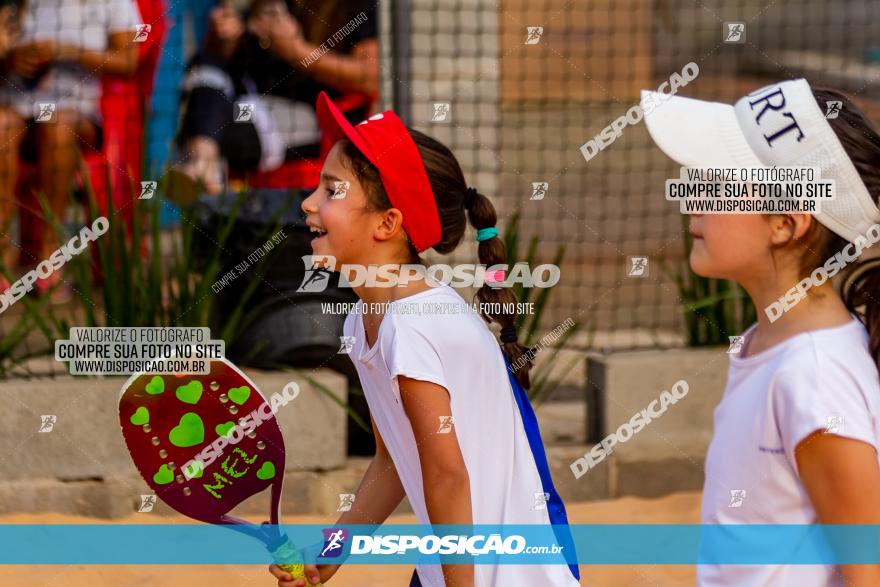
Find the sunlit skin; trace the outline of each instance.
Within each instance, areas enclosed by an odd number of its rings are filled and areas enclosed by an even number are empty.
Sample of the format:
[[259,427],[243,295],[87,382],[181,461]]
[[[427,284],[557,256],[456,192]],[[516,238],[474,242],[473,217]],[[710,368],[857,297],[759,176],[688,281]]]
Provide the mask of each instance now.
[[[328,154],[322,171],[320,186],[301,204],[309,225],[327,232],[311,240],[313,255],[333,255],[338,267],[343,264],[408,264],[407,238],[402,226],[402,212],[395,208],[382,212],[368,210],[365,191],[341,156],[341,148],[338,142]],[[418,448],[426,506],[431,524],[472,524],[472,514],[469,475],[455,434],[436,434],[438,421],[452,413],[450,398],[446,388],[430,382],[399,376],[398,381],[402,403],[415,438],[421,439]],[[352,509],[339,517],[335,526],[383,523],[405,496],[397,471],[379,431],[373,421],[377,451],[358,488]],[[354,287],[364,305],[363,322],[368,346],[375,344],[384,314],[366,314],[369,304],[397,300],[430,288],[423,280],[412,280],[405,287]],[[473,567],[468,565],[442,565],[446,585],[470,587],[474,584]],[[305,573],[311,583],[328,580],[339,570],[339,565],[305,565]],[[287,573],[273,564],[269,569],[280,587],[307,587],[303,580],[293,581]],[[338,181],[350,182],[344,198],[331,199]]]
[[[796,242],[781,247],[793,238],[802,238],[815,218],[809,215],[693,215],[690,219],[690,233],[694,240],[689,265],[700,276],[734,280],[745,289],[753,301],[758,312],[758,325],[742,355],[752,356],[802,332],[844,325],[853,318],[830,282],[812,288],[809,295],[775,322],[770,322],[763,309],[802,279],[800,256],[805,252],[805,245]],[[800,443],[795,451],[798,471],[817,514],[819,524],[880,524],[880,467],[876,451],[868,444],[839,436],[817,432]],[[840,567],[840,572],[849,586],[880,585],[880,565],[849,565]]]

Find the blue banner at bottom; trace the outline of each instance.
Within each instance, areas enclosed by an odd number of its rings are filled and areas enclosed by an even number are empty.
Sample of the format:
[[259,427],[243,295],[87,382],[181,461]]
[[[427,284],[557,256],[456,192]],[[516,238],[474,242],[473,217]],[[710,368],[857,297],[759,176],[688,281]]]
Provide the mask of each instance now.
[[[527,525],[428,526],[391,524],[379,526],[288,525],[262,528],[283,532],[307,562],[359,564],[471,563],[476,564],[578,564],[601,565],[662,564],[880,564],[880,525],[572,525],[560,527]],[[265,544],[250,535],[231,531],[231,526],[213,526],[204,524],[84,525],[20,525],[0,525],[0,564],[268,564],[273,560]],[[562,535],[571,539],[559,542]]]

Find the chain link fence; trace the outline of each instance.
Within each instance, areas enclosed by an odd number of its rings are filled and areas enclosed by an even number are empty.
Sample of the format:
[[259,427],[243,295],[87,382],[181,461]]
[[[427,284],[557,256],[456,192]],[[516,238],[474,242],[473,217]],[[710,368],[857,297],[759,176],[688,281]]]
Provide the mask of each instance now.
[[[538,237],[538,259],[549,263],[560,246],[566,246],[561,281],[550,297],[546,329],[572,316],[584,326],[575,343],[588,348],[637,348],[685,344],[683,302],[676,280],[688,274],[685,224],[676,206],[663,200],[664,179],[678,176],[678,169],[652,143],[643,124],[626,126],[613,143],[587,159],[580,148],[639,102],[640,90],[654,90],[693,61],[700,74],[677,94],[732,103],[746,93],[779,79],[804,77],[814,85],[838,87],[872,115],[880,110],[880,3],[864,0],[838,1],[602,0],[502,0],[496,4],[464,0],[398,0],[387,5],[381,35],[390,64],[383,68],[386,105],[398,108],[414,126],[446,142],[461,160],[470,183],[495,201],[501,226],[519,211],[523,238]],[[474,251],[462,248],[461,261],[473,260]]]
[[[641,89],[655,90],[692,61],[700,74],[677,92],[681,95],[731,103],[745,93],[778,79],[805,77],[815,86],[831,86],[845,91],[873,118],[880,118],[880,4],[874,0],[704,0],[500,0],[496,3],[473,0],[386,0],[376,5],[380,46],[380,109],[394,108],[406,122],[448,144],[463,165],[468,182],[496,202],[501,229],[519,214],[521,248],[537,237],[536,260],[545,264],[565,246],[560,283],[552,290],[542,326],[547,331],[571,317],[582,325],[571,344],[587,349],[664,347],[686,344],[684,302],[676,280],[688,276],[685,224],[676,207],[663,199],[664,179],[678,175],[677,167],[654,146],[642,124],[626,125],[611,144],[586,156],[584,145],[638,103]],[[0,314],[0,339],[9,344],[22,310],[20,306]],[[177,101],[154,99],[150,120],[179,118]],[[429,258],[429,262],[475,262],[476,246],[470,239],[450,258]],[[193,43],[179,41],[181,21],[169,22],[168,38],[192,50]],[[156,93],[177,91],[160,66]],[[24,355],[40,350],[36,334],[19,347]],[[48,371],[55,373],[60,367],[47,357]]]

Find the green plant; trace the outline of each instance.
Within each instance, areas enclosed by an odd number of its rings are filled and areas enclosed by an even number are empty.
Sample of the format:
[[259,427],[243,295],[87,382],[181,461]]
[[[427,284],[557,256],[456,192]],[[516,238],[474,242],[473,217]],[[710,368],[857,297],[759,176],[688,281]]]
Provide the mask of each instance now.
[[[562,350],[567,342],[581,327],[581,323],[575,321],[558,339],[544,349],[538,349],[537,353],[548,353],[548,358],[534,367],[530,373],[531,385],[529,396],[532,401],[538,403],[547,400],[558,387],[565,376],[582,358],[577,356],[557,370]],[[516,283],[512,289],[518,303],[534,303],[534,314],[520,314],[516,321],[518,332],[522,333],[523,344],[528,347],[536,346],[545,335],[546,325],[542,324],[542,318],[547,307],[553,288],[528,288]],[[511,217],[504,229],[503,236],[507,252],[506,262],[510,267],[518,262],[526,262],[530,267],[534,267],[539,238],[535,235],[531,238],[524,255],[520,256],[520,235],[519,228],[520,212],[516,211]],[[564,258],[566,247],[560,244],[551,263],[560,266]]]
[[[727,280],[711,279],[696,275],[687,265],[687,270],[673,274],[680,293],[685,321],[688,347],[728,345],[730,336],[738,335],[757,319],[754,306],[745,291],[737,284]],[[685,228],[685,258],[689,256],[693,243],[689,231]],[[688,220],[686,216],[681,216],[686,227]]]

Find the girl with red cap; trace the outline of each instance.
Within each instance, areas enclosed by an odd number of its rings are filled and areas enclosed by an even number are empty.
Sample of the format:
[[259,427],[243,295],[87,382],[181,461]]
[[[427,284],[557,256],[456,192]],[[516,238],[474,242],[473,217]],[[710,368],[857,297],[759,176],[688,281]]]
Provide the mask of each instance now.
[[[436,564],[417,564],[410,586],[572,586],[580,584],[564,507],[552,483],[535,417],[528,400],[530,355],[517,340],[514,313],[489,313],[481,319],[450,286],[423,275],[394,287],[378,284],[352,285],[361,300],[345,322],[344,334],[355,340],[350,352],[369,405],[378,450],[359,486],[351,510],[340,515],[336,525],[383,523],[406,495],[420,524],[513,524],[550,525],[565,558],[548,556],[546,564],[448,564],[435,557]],[[448,147],[406,126],[389,110],[353,127],[324,94],[318,100],[317,112],[322,131],[335,143],[324,162],[320,187],[302,203],[308,223],[317,234],[312,243],[315,258],[325,257],[340,265],[393,266],[420,264],[419,253],[431,248],[441,254],[451,253],[463,240],[468,222],[477,230],[479,261],[487,266],[505,263],[505,245],[498,236],[496,211],[488,198],[466,185],[462,170]],[[479,303],[516,303],[511,290],[484,284],[475,296]],[[306,574],[312,583],[329,580],[339,565],[306,566]],[[270,568],[282,587],[305,586],[304,580],[294,581],[276,566]],[[501,327],[501,345],[485,322],[497,322]]]

